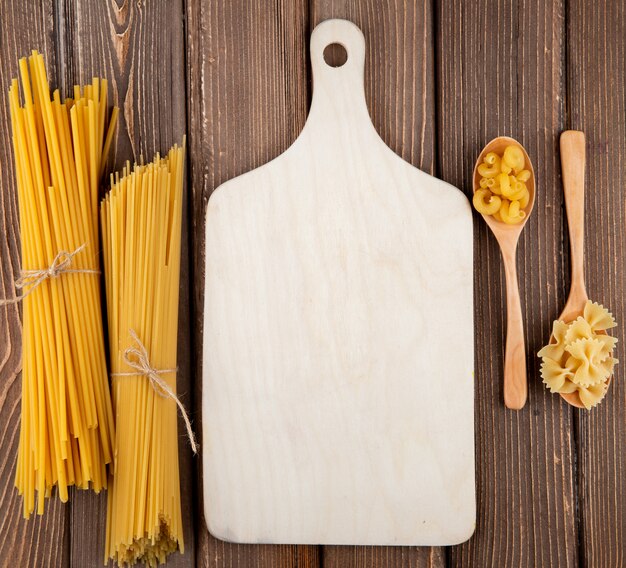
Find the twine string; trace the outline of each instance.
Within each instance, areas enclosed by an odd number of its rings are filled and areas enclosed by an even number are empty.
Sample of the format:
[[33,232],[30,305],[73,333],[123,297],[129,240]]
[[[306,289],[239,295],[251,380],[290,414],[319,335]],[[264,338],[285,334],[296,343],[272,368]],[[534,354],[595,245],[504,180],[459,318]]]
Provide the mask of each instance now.
[[129,347],[124,351],[123,359],[127,365],[135,370],[135,372],[130,372],[112,373],[112,376],[132,376],[141,375],[148,378],[152,387],[159,397],[172,399],[177,405],[185,424],[189,440],[193,453],[196,454],[199,446],[195,438],[189,417],[182,403],[167,383],[160,375],[170,373],[176,373],[178,369],[156,369],[151,365],[146,347],[139,338],[135,331],[131,329],[129,332],[136,345]]
[[51,278],[56,278],[62,274],[67,273],[100,274],[100,270],[88,269],[75,269],[71,268],[74,257],[86,247],[86,243],[84,243],[71,252],[63,250],[59,251],[48,268],[32,270],[22,270],[19,277],[15,282],[15,288],[20,289],[28,288],[28,290],[20,295],[9,299],[0,299],[0,306],[10,305],[15,304],[23,300],[38,288],[42,283]]

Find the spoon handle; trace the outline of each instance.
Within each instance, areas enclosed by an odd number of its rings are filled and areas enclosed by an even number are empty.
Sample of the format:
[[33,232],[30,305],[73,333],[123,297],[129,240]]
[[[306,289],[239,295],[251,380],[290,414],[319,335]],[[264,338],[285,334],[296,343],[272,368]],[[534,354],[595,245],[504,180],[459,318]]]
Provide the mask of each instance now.
[[566,210],[569,232],[572,278],[570,297],[575,298],[586,298],[584,275],[584,186],[585,164],[585,133],[578,131],[570,130],[562,133],[560,137],[561,164]]
[[504,401],[507,408],[518,410],[525,405],[527,397],[527,382],[524,334],[521,304],[517,278],[515,250],[502,250],[506,282],[507,308],[507,326],[504,373]]

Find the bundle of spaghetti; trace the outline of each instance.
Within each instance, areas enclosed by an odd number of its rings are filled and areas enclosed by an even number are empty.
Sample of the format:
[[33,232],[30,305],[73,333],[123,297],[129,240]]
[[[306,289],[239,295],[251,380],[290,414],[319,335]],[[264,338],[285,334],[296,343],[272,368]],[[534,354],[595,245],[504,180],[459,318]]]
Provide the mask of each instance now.
[[35,509],[35,491],[37,495],[37,514],[44,514],[44,500],[56,485],[61,501],[68,501],[68,486],[99,491],[107,486],[106,464],[112,461],[114,426],[104,347],[99,279],[98,196],[99,179],[116,124],[117,110],[107,119],[107,82],[98,78],[84,88],[74,86],[74,98],[61,101],[58,89],[51,96],[42,54],[33,51],[32,56],[19,62],[23,100],[21,105],[17,78],[13,80],[9,93],[21,231],[22,297],[23,311],[23,372],[20,434],[15,484],[23,500],[23,513],[27,519]]
[[[165,561],[167,555],[176,550],[184,551],[179,481],[176,386],[177,341],[184,151],[183,147],[174,146],[164,159],[157,155],[152,163],[125,167],[122,174],[111,178],[111,188],[101,205],[101,213],[112,380],[112,394],[116,420],[115,463],[109,486],[105,559],[111,558],[120,564],[142,562],[152,566]],[[145,362],[172,392],[168,397],[146,374],[129,365],[130,348],[133,361],[143,351]]]

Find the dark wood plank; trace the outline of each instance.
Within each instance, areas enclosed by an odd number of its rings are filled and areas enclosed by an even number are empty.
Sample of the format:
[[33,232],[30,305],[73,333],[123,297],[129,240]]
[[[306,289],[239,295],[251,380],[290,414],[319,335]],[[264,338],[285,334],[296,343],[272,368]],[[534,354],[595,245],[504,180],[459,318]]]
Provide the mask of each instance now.
[[401,157],[426,172],[433,174],[435,162],[435,110],[433,12],[430,2],[407,2],[403,0],[393,0],[382,3],[375,0],[310,0],[311,18],[309,32],[321,21],[332,18],[342,18],[354,22],[364,32],[366,42],[365,83],[366,99],[373,123],[383,140]]
[[[191,207],[194,287],[195,349],[201,353],[204,275],[204,214],[207,201],[212,191],[224,181],[267,162],[289,146],[303,127],[307,109],[307,1],[301,0],[287,2],[257,0],[253,1],[209,2],[193,0],[187,6],[187,54],[192,203]],[[198,546],[198,566],[314,567],[319,565],[319,547],[236,545],[215,540],[207,531],[203,515],[201,479],[199,477],[197,534]],[[196,408],[199,415],[201,399],[201,363],[198,359],[195,374],[197,378],[195,390]]]
[[610,390],[602,404],[590,412],[577,411],[579,505],[581,528],[581,565],[597,568],[623,566],[626,560],[626,391],[624,384],[624,324],[626,320],[626,292],[623,262],[626,251],[624,188],[619,181],[626,170],[626,77],[625,49],[626,8],[623,2],[587,2],[580,0],[569,0],[567,16],[567,84],[568,90],[567,127],[584,131],[587,139],[586,214],[585,222],[587,287],[590,298],[610,308],[620,326],[613,331],[620,339],[617,356],[620,361]]
[[564,120],[564,2],[521,1],[465,2],[458,0],[442,0],[437,11],[438,95],[438,160],[440,176],[470,193],[473,162],[484,144],[497,135],[510,135],[522,141],[534,162],[538,182],[535,210],[524,231],[517,257],[526,333],[529,388],[528,404],[520,411],[508,411],[503,404],[502,385],[505,327],[504,278],[497,244],[480,218],[475,215],[476,443],[478,521],[474,538],[450,551],[451,566],[577,566],[574,436],[572,412],[557,395],[550,395],[541,382],[535,353],[548,338],[551,324],[565,302],[566,269],[562,249],[564,231],[557,145]]
[[323,551],[323,566],[334,568],[438,568],[446,566],[445,547],[397,547],[363,546],[324,546]]
[[[184,29],[183,1],[106,3],[98,2],[76,2],[59,0],[57,8],[59,17],[59,57],[62,70],[61,85],[67,93],[73,84],[88,82],[93,75],[107,78],[110,86],[109,99],[120,107],[120,123],[111,166],[118,170],[125,161],[143,157],[150,161],[156,152],[166,152],[175,142],[180,143],[187,129],[186,114]],[[97,566],[103,563],[107,496],[78,491],[73,496],[71,504],[71,560],[73,566]],[[173,554],[167,562],[172,566],[195,566],[194,495],[195,465],[185,435],[184,424],[179,420],[179,455],[185,548],[185,555]],[[183,229],[183,245],[179,325],[178,388],[185,406],[192,407],[192,384],[190,332],[189,272],[187,239],[188,227],[185,214]]]
[[[21,391],[21,376],[22,334],[21,309],[17,306],[0,307],[0,454],[2,458],[0,465],[0,557],[16,566],[32,567],[39,566],[69,566],[68,507],[60,503],[56,497],[47,500],[44,515],[25,521],[22,516],[22,500],[14,486],[15,467],[19,438]],[[18,208],[7,91],[12,79],[18,76],[18,58],[29,55],[32,49],[37,49],[44,54],[49,77],[53,82],[57,74],[54,10],[51,2],[43,2],[33,6],[5,1],[0,2],[0,18],[4,29],[0,43],[0,84],[2,88],[0,99],[0,137],[4,143],[0,146],[0,233],[3,237],[0,241],[0,297],[5,298],[14,296],[13,283],[20,273],[20,249]]]
[[[433,173],[435,164],[435,116],[433,13],[430,2],[408,2],[397,0],[381,3],[374,0],[311,0],[311,30],[321,21],[332,18],[342,18],[354,22],[364,32],[366,43],[365,88],[368,107],[375,127],[385,142],[404,159],[428,173]],[[324,551],[324,566],[340,567],[445,566],[445,556],[442,548],[393,547],[339,547],[325,546]]]

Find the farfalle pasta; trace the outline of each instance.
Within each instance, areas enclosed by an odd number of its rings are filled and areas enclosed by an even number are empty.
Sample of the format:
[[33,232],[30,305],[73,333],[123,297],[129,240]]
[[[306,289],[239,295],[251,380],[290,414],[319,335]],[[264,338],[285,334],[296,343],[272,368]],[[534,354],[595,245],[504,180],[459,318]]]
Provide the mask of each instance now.
[[612,315],[601,305],[588,301],[585,306],[583,315],[568,323],[556,320],[553,324],[551,341],[537,353],[542,358],[541,373],[544,384],[554,393],[572,393],[577,392],[583,405],[588,409],[598,404],[606,394],[608,386],[607,381],[613,373],[614,366],[618,361],[612,356],[618,339],[607,335],[605,331],[617,325]]
[[496,220],[509,224],[517,224],[523,221],[526,216],[525,210],[530,200],[530,195],[526,185],[531,176],[531,172],[525,168],[525,158],[522,149],[516,145],[508,145],[501,156],[493,152],[487,153],[477,170],[481,177],[479,182],[480,188],[474,193],[473,204],[476,210],[485,215],[493,216]]
[[612,315],[601,305],[588,301],[584,309],[583,317],[590,325],[593,331],[603,331],[614,327],[617,325]]

